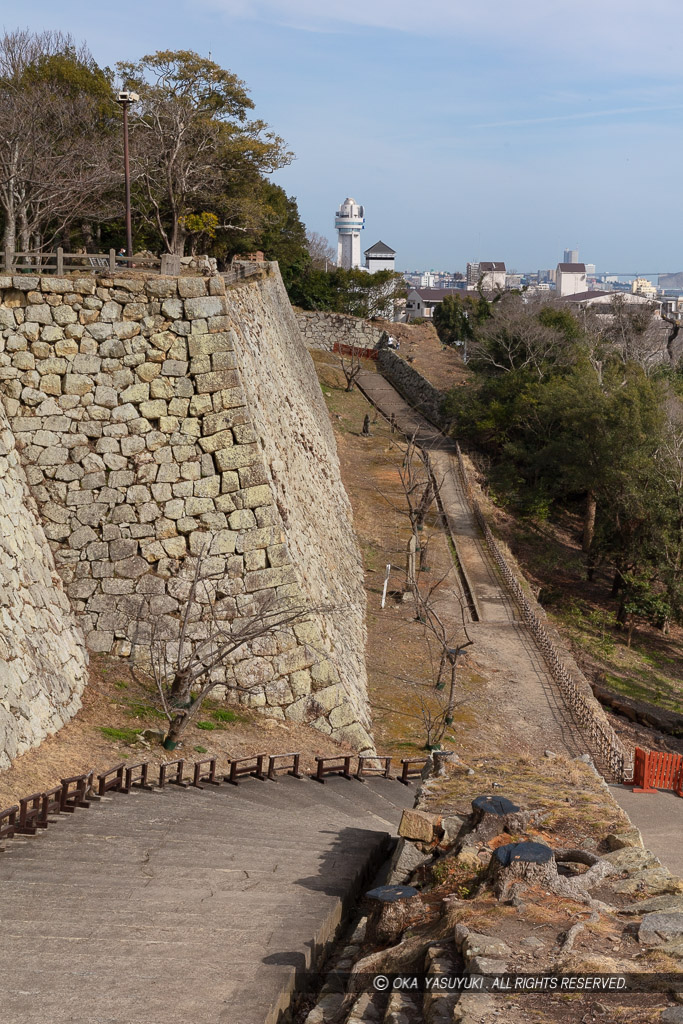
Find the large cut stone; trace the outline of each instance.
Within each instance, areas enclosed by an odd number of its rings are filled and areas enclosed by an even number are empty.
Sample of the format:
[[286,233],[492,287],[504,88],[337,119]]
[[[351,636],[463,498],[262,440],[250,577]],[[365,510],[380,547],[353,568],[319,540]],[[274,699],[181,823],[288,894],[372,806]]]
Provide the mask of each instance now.
[[432,815],[419,810],[404,809],[398,831],[399,836],[409,839],[422,841],[428,843],[432,841],[435,823],[437,819]]
[[185,315],[188,320],[201,319],[211,316],[225,314],[228,310],[227,302],[224,296],[201,296],[196,298],[187,298],[185,301]]
[[683,939],[683,913],[651,913],[645,915],[640,925],[638,937],[640,945],[657,946],[663,943]]

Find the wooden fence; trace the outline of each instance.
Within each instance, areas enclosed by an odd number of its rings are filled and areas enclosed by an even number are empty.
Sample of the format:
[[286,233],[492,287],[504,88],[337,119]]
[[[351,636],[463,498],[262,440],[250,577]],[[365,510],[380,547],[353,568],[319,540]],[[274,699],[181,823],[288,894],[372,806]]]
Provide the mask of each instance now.
[[60,247],[56,251],[48,252],[33,251],[26,252],[3,250],[0,271],[13,274],[55,274],[60,277],[67,271],[84,271],[89,272],[95,270],[106,271],[113,275],[117,270],[132,269],[156,270],[160,268],[161,260],[157,257],[130,257],[119,255],[113,248],[106,253],[67,253]]
[[[286,773],[298,780],[305,779],[300,770],[300,752],[263,754],[237,759],[228,759],[224,774],[219,770],[217,758],[211,757],[194,762],[177,759],[158,765],[158,778],[152,781],[155,765],[145,762],[128,765],[124,762],[115,765],[96,776],[94,770],[61,780],[61,784],[49,790],[24,797],[16,804],[0,810],[0,855],[7,849],[3,842],[16,836],[33,835],[53,824],[64,814],[75,813],[77,808],[86,809],[110,792],[129,794],[133,789],[156,791],[171,785],[184,789],[203,789],[206,785],[219,786],[224,782],[236,785],[249,776],[262,782],[277,781],[278,774]],[[323,783],[326,776],[337,775],[364,783],[367,775],[389,780],[392,758],[381,755],[358,755],[355,773],[352,766],[353,754],[328,757],[315,756],[316,770],[309,778]],[[401,759],[402,770],[396,780],[408,785],[419,773],[418,764],[423,768],[428,758]]]
[[660,789],[673,790],[679,797],[683,797],[683,755],[654,751],[647,751],[641,748],[637,747],[635,751],[634,770],[633,775],[634,793],[653,793]]
[[537,614],[533,609],[501,551],[475,498],[459,445],[456,443],[458,463],[466,493],[476,520],[483,534],[488,548],[505,582],[522,612],[523,620],[531,632],[569,709],[587,734],[601,764],[616,781],[622,782],[631,780],[633,776],[633,756],[624,746],[608,722],[597,713],[598,703],[581,691],[568,668],[563,663],[559,652]]

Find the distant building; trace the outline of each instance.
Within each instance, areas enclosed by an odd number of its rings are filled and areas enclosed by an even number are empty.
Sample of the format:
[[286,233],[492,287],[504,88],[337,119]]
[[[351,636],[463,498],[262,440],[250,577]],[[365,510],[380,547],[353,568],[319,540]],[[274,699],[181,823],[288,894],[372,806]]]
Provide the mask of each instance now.
[[365,267],[372,273],[385,270],[394,271],[395,267],[395,251],[381,241],[379,241],[364,252],[365,260]]
[[564,249],[563,263],[568,264],[577,264],[579,261],[579,254],[578,249]]
[[496,291],[505,289],[507,276],[506,267],[504,262],[480,262],[479,268],[482,291]]
[[649,299],[654,299],[657,294],[657,288],[648,279],[642,278],[635,278],[631,285],[631,293],[635,295],[641,295]]
[[660,304],[649,299],[642,295],[629,292],[624,292],[593,290],[587,290],[577,293],[571,293],[564,296],[565,301],[569,304],[578,306],[582,308],[595,307],[597,312],[610,314],[610,307],[615,300],[630,306],[639,305],[648,305],[655,308],[655,313],[659,312]]
[[587,291],[587,278],[585,265],[581,263],[572,262],[558,263],[556,275],[556,288],[559,296],[568,296]]
[[586,270],[586,274],[588,278],[595,278],[596,274],[596,264],[585,264]]
[[359,268],[361,264],[360,233],[364,227],[364,207],[356,203],[355,199],[348,197],[336,212],[335,219],[335,227],[338,233],[338,243],[337,266],[346,269]]
[[467,262],[466,276],[467,288],[472,289],[476,288],[478,284],[480,275],[480,266],[479,262]]
[[471,290],[480,287],[486,291],[504,290],[506,282],[506,268],[504,262],[490,262],[483,261],[467,264],[467,288]]
[[431,319],[435,307],[442,302],[445,297],[454,293],[452,288],[416,288],[409,290],[405,307],[406,320],[420,318]]

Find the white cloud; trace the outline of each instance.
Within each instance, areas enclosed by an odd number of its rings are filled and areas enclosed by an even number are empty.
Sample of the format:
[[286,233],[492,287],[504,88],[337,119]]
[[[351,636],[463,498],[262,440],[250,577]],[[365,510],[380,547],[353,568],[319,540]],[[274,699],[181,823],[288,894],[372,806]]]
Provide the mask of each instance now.
[[[683,26],[683,7],[678,0],[651,0],[646,6],[639,0],[525,0],[515,4],[507,0],[488,0],[480,5],[468,0],[424,0],[420,5],[411,0],[230,0],[205,0],[210,6],[234,16],[273,22],[304,30],[327,32],[374,28],[393,30],[418,36],[444,36],[492,43],[497,50],[503,45],[511,56],[531,50],[549,57],[558,52],[574,55],[578,67],[619,68],[678,77],[680,73],[677,49]],[[457,47],[452,54],[457,64]]]

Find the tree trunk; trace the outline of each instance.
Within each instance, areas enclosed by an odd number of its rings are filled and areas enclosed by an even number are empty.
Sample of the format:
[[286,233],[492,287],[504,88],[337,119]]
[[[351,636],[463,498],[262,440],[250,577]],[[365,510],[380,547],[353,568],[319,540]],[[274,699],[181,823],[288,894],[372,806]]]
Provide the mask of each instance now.
[[448,725],[452,724],[456,701],[456,662],[454,658],[451,662],[449,696],[445,719],[445,724]]
[[594,493],[589,490],[586,496],[586,504],[584,516],[584,520],[582,542],[582,550],[586,553],[590,551],[593,541],[594,536],[597,501]]
[[83,244],[86,252],[93,252],[94,250],[92,225],[90,221],[83,221],[81,225],[81,232],[83,240]]
[[616,568],[612,584],[611,592],[610,596],[613,598],[617,597],[623,586],[623,579],[620,568]]
[[16,249],[16,215],[13,209],[9,210],[5,209],[4,214],[3,249],[13,256]]
[[[19,252],[28,253],[31,249],[31,238],[29,228],[29,222],[26,214],[26,210],[19,210],[18,220],[19,236]],[[24,256],[24,263],[31,264],[31,256]]]
[[187,713],[183,712],[175,715],[170,723],[166,739],[170,742],[177,743],[182,734],[189,723],[190,717]]
[[382,886],[365,895],[370,908],[366,925],[365,942],[370,946],[395,944],[409,924],[419,923],[425,916],[424,904],[416,889],[408,886]]

